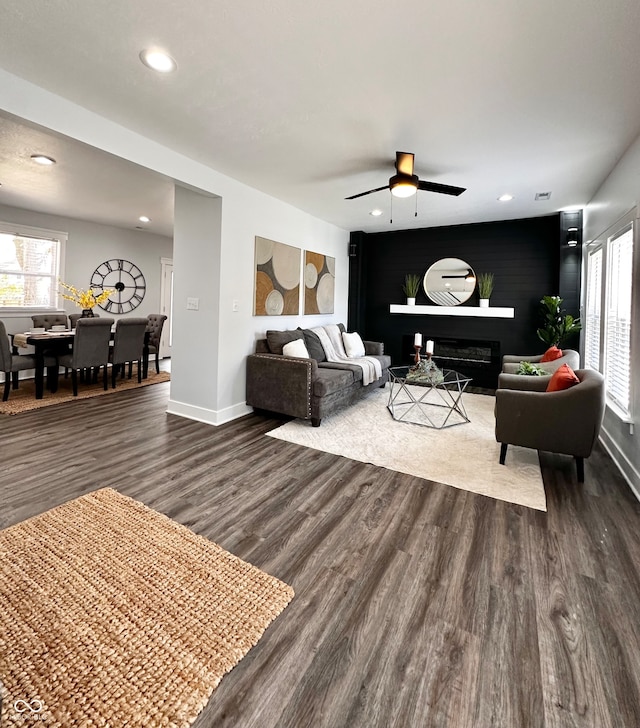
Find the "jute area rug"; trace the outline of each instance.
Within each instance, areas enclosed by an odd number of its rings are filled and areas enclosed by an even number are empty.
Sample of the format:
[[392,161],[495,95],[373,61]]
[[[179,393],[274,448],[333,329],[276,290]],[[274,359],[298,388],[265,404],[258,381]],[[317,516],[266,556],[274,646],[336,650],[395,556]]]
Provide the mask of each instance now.
[[499,445],[495,439],[494,396],[465,393],[463,399],[470,422],[439,430],[419,425],[394,420],[387,408],[389,388],[384,389],[372,390],[360,402],[323,419],[320,428],[313,428],[309,421],[293,420],[268,433],[272,437],[408,474],[502,500],[546,511],[546,501],[537,451],[509,445],[505,466],[499,464]]
[[292,588],[144,505],[107,488],[82,497],[0,532],[0,679],[3,683],[2,726],[32,724],[28,719],[38,718],[47,728],[76,726],[183,727],[191,725],[226,672],[237,664],[294,596]]
[[46,384],[43,398],[38,401],[35,397],[35,384],[33,379],[21,380],[17,390],[11,390],[9,398],[6,402],[0,401],[0,414],[13,415],[62,403],[106,395],[162,382],[170,381],[170,373],[162,371],[158,373],[149,371],[148,377],[138,384],[135,365],[132,378],[118,379],[115,390],[111,388],[110,378],[108,391],[104,391],[102,377],[98,383],[78,383],[78,396],[73,396],[72,385],[70,375],[66,380],[61,374],[57,392],[53,394],[46,389]]

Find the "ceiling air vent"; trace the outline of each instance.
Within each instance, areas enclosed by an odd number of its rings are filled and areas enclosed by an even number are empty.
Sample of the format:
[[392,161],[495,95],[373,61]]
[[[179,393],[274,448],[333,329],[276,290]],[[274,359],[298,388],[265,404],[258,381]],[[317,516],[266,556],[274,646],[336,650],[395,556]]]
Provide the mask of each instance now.
[[551,192],[539,192],[535,194],[535,200],[538,201],[542,201],[549,200],[551,196]]

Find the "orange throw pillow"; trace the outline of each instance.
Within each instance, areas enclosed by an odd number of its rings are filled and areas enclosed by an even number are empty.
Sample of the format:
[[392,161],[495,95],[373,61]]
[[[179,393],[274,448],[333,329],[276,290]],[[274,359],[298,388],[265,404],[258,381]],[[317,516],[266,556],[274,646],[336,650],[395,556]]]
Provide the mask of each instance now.
[[549,392],[561,391],[572,387],[580,381],[572,369],[565,363],[560,366],[552,375],[547,387],[546,391]]
[[563,356],[563,353],[556,345],[552,346],[545,352],[539,362],[550,362],[560,358]]

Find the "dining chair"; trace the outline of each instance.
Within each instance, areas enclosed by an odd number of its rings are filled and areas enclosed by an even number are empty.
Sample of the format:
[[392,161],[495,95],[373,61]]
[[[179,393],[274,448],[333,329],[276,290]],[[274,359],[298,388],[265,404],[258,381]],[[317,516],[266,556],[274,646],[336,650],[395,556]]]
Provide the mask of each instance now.
[[123,377],[125,373],[125,364],[129,365],[128,377],[131,378],[133,361],[137,362],[138,372],[138,383],[142,382],[142,361],[147,322],[147,318],[122,318],[117,321],[116,325],[113,345],[110,352],[110,361],[112,365],[112,388],[116,388],[117,373],[121,368]]
[[68,328],[69,322],[66,314],[41,314],[31,316],[34,327],[42,327],[49,331],[53,326],[58,326],[63,325]]
[[98,371],[100,367],[104,367],[103,376],[104,389],[108,390],[108,377],[109,345],[111,334],[111,329],[114,319],[95,317],[91,318],[79,318],[76,324],[76,330],[72,352],[59,357],[59,364],[72,370],[72,379],[73,395],[78,396],[78,371],[94,368]]
[[[160,345],[164,323],[167,318],[167,315],[155,314],[149,314],[147,317],[147,330],[149,333],[149,344],[148,346],[149,354],[155,354],[155,361],[156,373],[160,373],[159,364],[159,353]],[[147,377],[147,372],[145,371],[143,376]]]
[[[3,401],[8,401],[12,383],[13,383],[13,389],[18,389],[18,372],[30,369],[35,369],[35,357],[32,355],[22,355],[14,354],[7,334],[4,322],[0,321],[0,369],[4,374],[4,382]],[[55,358],[49,357],[45,357],[45,366],[56,366]]]
[[[72,329],[76,328],[77,321],[84,316],[80,313],[74,313],[69,315],[69,320],[71,328]],[[99,314],[94,313],[93,317],[88,318],[100,318]]]

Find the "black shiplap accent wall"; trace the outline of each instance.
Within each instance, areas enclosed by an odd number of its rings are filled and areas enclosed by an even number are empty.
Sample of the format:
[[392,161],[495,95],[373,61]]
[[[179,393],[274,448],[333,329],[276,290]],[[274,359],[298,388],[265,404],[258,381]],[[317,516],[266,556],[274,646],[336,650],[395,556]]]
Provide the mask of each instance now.
[[[545,351],[535,332],[539,324],[539,301],[544,294],[558,294],[560,282],[560,214],[543,217],[456,226],[385,232],[372,234],[352,233],[355,256],[350,258],[350,295],[348,328],[363,333],[365,339],[382,341],[394,364],[406,363],[402,351],[402,337],[417,332],[423,333],[424,338],[451,337],[500,341],[501,353],[533,353]],[[417,273],[422,277],[431,264],[444,257],[458,257],[469,263],[476,273],[494,272],[495,286],[490,305],[496,307],[514,307],[515,319],[472,318],[449,316],[389,314],[390,303],[405,303],[402,285],[406,273]],[[416,304],[432,304],[421,289]],[[477,307],[477,294],[466,303]]]

